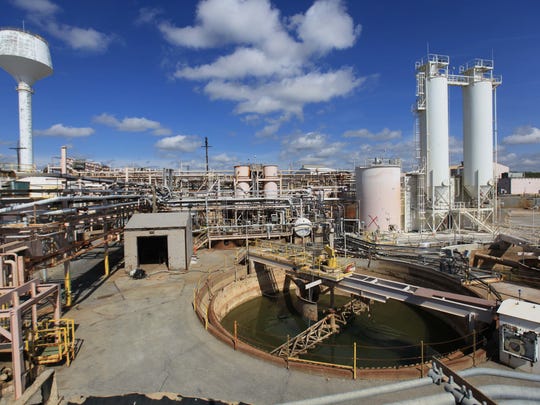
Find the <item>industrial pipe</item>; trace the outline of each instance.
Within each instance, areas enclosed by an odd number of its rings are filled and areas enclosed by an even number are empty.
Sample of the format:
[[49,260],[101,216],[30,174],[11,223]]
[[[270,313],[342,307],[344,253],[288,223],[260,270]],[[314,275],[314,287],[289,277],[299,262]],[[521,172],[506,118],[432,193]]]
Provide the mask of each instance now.
[[118,195],[96,196],[79,196],[57,197],[36,201],[29,203],[25,203],[11,206],[0,209],[0,214],[9,213],[22,210],[28,208],[32,208],[37,205],[44,205],[51,204],[59,202],[77,202],[94,201],[98,201],[114,199],[130,199],[141,198],[141,195],[132,195]]
[[[540,388],[506,385],[488,385],[477,388],[484,394],[494,400],[506,400],[519,401],[520,405],[524,403],[523,401],[529,401],[532,403],[538,403],[540,400]],[[464,397],[462,389],[455,385],[448,393],[443,393],[416,398],[404,401],[393,402],[386,405],[430,405],[434,404],[441,405],[454,405],[458,403],[465,405],[476,405],[481,404],[477,399]]]
[[[289,402],[281,405],[321,405],[334,404],[342,402],[355,400],[369,397],[379,395],[417,388],[429,385],[433,383],[431,376],[419,379],[406,381],[355,391],[330,395],[321,397]],[[457,373],[462,377],[469,377],[473,376],[484,375],[508,378],[517,379],[525,381],[540,382],[540,375],[528,374],[521,372],[483,368],[474,368]],[[455,400],[451,399],[451,404],[455,404]],[[448,399],[448,395],[441,394]],[[430,402],[434,404],[439,402]]]

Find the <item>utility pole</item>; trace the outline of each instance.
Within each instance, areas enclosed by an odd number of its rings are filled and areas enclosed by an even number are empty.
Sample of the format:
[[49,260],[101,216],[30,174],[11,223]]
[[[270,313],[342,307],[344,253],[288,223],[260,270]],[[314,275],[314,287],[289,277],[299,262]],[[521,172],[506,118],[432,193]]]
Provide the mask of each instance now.
[[213,146],[210,146],[208,143],[208,137],[205,137],[205,144],[202,146],[200,147],[205,148],[206,156],[206,171],[208,174],[209,168],[209,164],[208,149]]

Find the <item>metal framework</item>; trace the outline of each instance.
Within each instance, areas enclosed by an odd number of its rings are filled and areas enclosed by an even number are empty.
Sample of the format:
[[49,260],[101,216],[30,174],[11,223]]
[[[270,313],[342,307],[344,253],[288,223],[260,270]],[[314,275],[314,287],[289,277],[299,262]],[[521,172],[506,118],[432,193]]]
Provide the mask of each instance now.
[[[449,86],[466,87],[481,81],[490,82],[493,90],[502,83],[502,78],[493,74],[493,60],[477,59],[459,68],[459,74],[450,74],[448,69],[450,57],[443,55],[428,54],[426,59],[416,63],[416,102],[413,110],[415,114],[415,136],[417,144],[417,153],[419,182],[417,186],[416,199],[410,202],[419,216],[419,232],[426,230],[433,232],[449,229],[459,230],[464,229],[471,229],[485,231],[491,233],[495,232],[493,225],[495,221],[496,202],[495,177],[488,188],[481,194],[478,189],[476,195],[468,195],[467,199],[455,197],[458,191],[460,196],[465,194],[463,190],[454,190],[449,184],[447,189],[443,191],[435,189],[432,184],[431,190],[425,190],[429,182],[426,164],[426,158],[423,154],[431,152],[426,150],[426,146],[420,147],[421,141],[421,135],[420,114],[427,112],[427,92],[426,79],[433,77],[445,77]],[[430,191],[430,199],[425,193]]]
[[30,325],[32,329],[37,329],[38,321],[38,305],[47,302],[53,306],[53,319],[57,320],[60,319],[61,304],[60,301],[60,288],[58,284],[41,284],[35,279],[14,288],[6,287],[0,287],[0,319],[5,320],[0,329],[1,340],[8,343],[11,348],[13,367],[13,373],[15,393],[15,399],[19,398],[25,389],[28,372],[25,368],[24,357],[24,337],[23,330],[25,313],[31,312],[31,318]]

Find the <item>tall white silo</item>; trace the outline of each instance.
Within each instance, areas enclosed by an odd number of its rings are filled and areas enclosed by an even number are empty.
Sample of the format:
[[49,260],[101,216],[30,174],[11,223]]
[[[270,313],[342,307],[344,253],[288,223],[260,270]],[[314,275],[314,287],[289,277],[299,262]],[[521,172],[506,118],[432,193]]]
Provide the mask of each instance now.
[[432,199],[434,207],[439,207],[448,206],[449,198],[449,146],[448,123],[448,82],[446,76],[435,76],[427,78],[426,89],[426,128],[427,136],[426,145],[427,149],[426,164],[426,176],[428,183],[428,193]]
[[15,29],[0,29],[0,67],[7,71],[18,83],[17,89],[19,97],[19,126],[20,136],[19,140],[20,156],[20,165],[25,170],[32,169],[34,161],[32,133],[32,98],[33,90],[31,86],[37,81],[53,73],[52,62],[47,42],[39,36]]
[[448,108],[448,68],[449,60],[447,56],[429,54],[427,60],[417,63],[417,72],[422,73],[416,77],[423,81],[417,85],[422,88],[422,108],[417,109],[419,122],[421,157],[424,168],[425,176],[426,195],[433,208],[448,208],[450,195],[449,188],[450,181],[449,162]]
[[463,177],[464,189],[473,200],[481,200],[492,187],[493,171],[493,87],[498,84],[491,74],[494,63],[490,60],[477,59],[471,67],[462,73],[469,77],[469,84],[463,87]]
[[359,219],[363,222],[365,231],[378,231],[382,232],[397,231],[401,230],[401,197],[400,176],[401,170],[399,164],[385,164],[377,160],[372,165],[365,167],[356,167],[356,190],[359,209]]

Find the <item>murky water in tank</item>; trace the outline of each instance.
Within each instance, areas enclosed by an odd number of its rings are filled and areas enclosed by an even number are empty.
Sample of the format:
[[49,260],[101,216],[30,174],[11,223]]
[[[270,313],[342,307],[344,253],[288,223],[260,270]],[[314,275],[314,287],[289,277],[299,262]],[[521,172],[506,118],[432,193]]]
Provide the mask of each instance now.
[[[395,301],[384,303],[372,303],[370,314],[365,313],[358,316],[339,334],[331,337],[302,357],[311,360],[348,365],[353,365],[353,343],[357,343],[357,365],[361,367],[391,366],[418,363],[421,358],[420,342],[425,341],[424,351],[425,355],[440,353],[447,353],[465,344],[456,331],[440,318],[419,308]],[[233,334],[235,320],[240,339],[252,345],[269,352],[286,341],[288,336],[293,337],[308,327],[311,323],[293,311],[282,294],[276,298],[258,297],[234,309],[222,321],[223,326]],[[319,312],[328,308],[329,296],[322,296],[319,302]],[[348,301],[348,297],[336,296],[336,304],[341,305]]]

